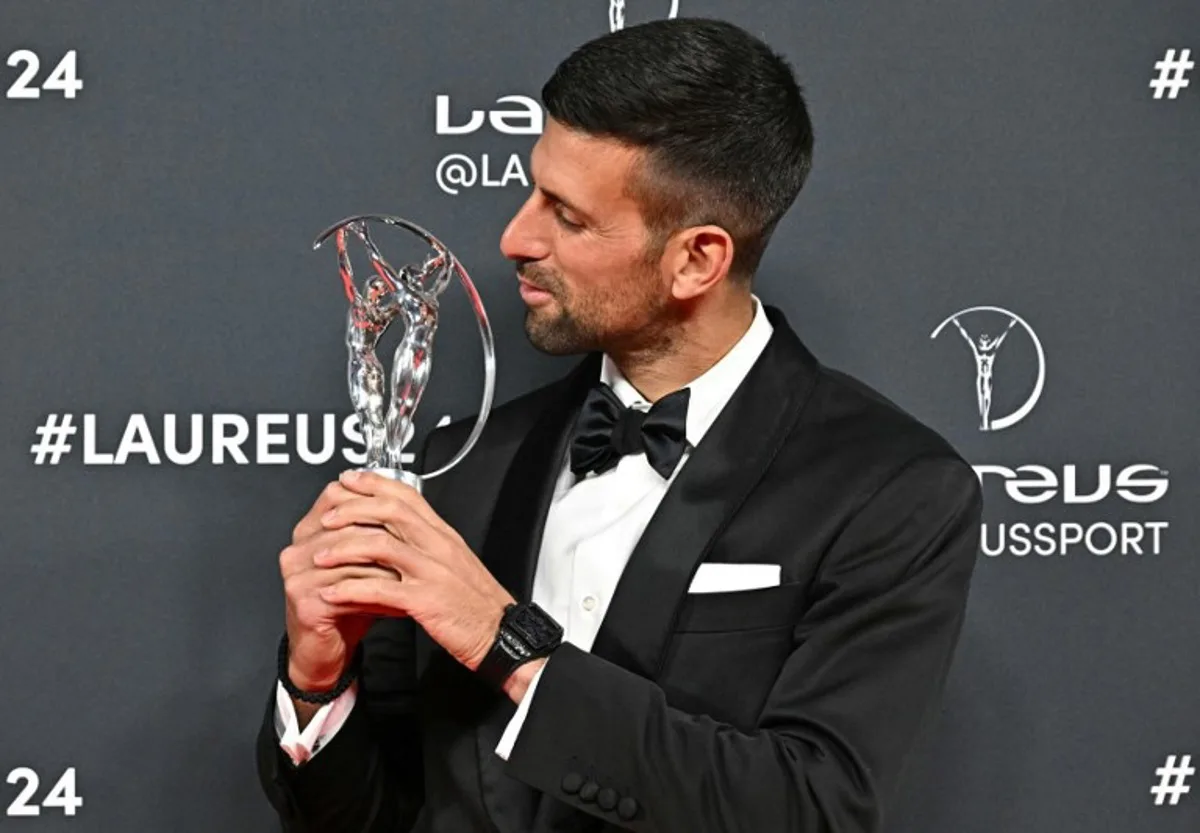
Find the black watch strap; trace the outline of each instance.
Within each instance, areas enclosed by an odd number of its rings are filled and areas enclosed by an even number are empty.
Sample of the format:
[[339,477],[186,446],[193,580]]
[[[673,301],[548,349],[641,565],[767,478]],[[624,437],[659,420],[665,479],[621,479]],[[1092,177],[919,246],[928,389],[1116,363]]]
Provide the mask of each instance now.
[[363,659],[363,646],[360,641],[349,663],[331,690],[319,692],[311,692],[299,688],[291,681],[288,673],[289,657],[289,646],[288,637],[285,631],[280,643],[277,662],[277,674],[280,682],[289,695],[295,699],[308,703],[322,705],[332,702],[349,688],[350,684],[360,675]]

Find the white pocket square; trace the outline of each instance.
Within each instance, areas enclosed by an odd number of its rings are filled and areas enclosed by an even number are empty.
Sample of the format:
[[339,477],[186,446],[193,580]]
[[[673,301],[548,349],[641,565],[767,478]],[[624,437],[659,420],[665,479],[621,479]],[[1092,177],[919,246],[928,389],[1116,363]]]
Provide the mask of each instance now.
[[705,562],[699,566],[688,589],[688,593],[715,593],[751,590],[778,586],[781,582],[781,565],[775,564],[721,563]]

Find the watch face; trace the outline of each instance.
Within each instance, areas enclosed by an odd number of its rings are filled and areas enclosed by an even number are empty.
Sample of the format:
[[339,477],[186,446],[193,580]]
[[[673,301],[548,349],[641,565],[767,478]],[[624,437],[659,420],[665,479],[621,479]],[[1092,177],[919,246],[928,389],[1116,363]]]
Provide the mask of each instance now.
[[561,639],[562,629],[551,617],[534,604],[520,605],[512,611],[512,615],[507,624],[535,651],[552,646],[556,640]]

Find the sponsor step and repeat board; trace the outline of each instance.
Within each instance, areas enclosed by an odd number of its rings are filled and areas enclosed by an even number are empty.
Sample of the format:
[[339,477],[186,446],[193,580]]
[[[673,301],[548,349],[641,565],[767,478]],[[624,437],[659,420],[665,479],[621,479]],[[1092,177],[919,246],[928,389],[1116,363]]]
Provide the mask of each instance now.
[[[515,276],[498,251],[499,234],[530,188],[528,152],[544,126],[539,87],[569,50],[595,36],[654,18],[696,15],[729,19],[765,39],[794,64],[817,131],[814,173],[769,248],[755,284],[823,361],[862,378],[949,438],[977,470],[987,502],[969,611],[942,705],[918,743],[886,822],[888,831],[1195,831],[1199,822],[1200,561],[1197,322],[1200,302],[1200,7],[1188,2],[837,3],[725,0],[280,4],[5,0],[0,12],[0,586],[0,831],[263,831],[276,824],[256,780],[253,745],[272,680],[283,613],[277,554],[323,484],[363,458],[362,436],[346,395],[343,295],[329,251],[312,252],[313,236],[340,218],[368,212],[409,216],[439,235],[471,271],[496,333],[498,403],[562,375],[574,361],[540,356],[525,341]],[[476,412],[482,375],[470,303],[447,292],[434,373],[412,437]]]

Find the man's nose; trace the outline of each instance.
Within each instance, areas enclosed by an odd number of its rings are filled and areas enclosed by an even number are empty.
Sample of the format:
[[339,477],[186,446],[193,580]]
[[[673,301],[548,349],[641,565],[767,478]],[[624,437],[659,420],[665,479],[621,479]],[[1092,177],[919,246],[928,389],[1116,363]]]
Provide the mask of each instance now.
[[520,208],[510,221],[500,239],[500,249],[506,258],[516,261],[535,261],[544,259],[548,254],[548,246],[544,236],[541,232],[533,201],[535,197],[531,196]]

